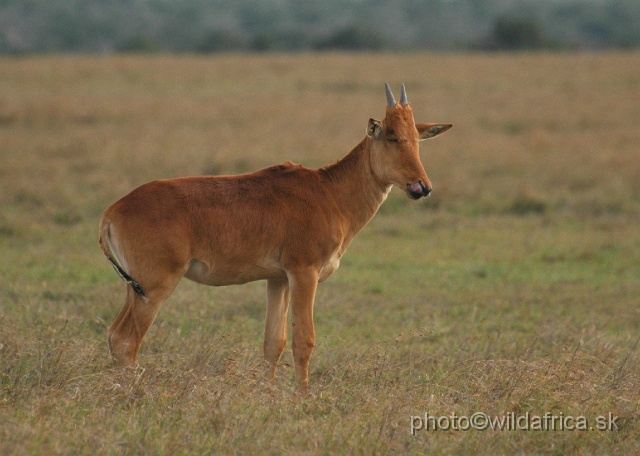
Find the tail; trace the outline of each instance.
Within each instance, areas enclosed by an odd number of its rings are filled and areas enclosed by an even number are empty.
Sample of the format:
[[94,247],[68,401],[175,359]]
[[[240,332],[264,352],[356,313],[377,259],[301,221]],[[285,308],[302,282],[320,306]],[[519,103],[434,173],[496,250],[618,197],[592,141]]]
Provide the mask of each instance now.
[[100,225],[99,244],[106,258],[112,265],[120,277],[133,289],[135,293],[147,300],[147,298],[140,284],[133,280],[122,265],[122,261],[119,258],[118,252],[113,243],[111,237],[111,224],[109,221],[102,219]]

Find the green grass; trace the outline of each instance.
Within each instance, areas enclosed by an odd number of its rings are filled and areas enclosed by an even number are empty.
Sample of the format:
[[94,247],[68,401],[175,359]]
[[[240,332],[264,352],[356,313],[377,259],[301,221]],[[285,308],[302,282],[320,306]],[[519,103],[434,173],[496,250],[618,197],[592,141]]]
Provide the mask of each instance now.
[[[638,454],[640,386],[640,180],[638,86],[633,82],[639,54],[584,55],[339,55],[104,58],[60,57],[5,59],[0,67],[0,454],[329,454],[342,453],[371,454]],[[318,346],[310,364],[311,397],[297,399],[293,394],[293,360],[288,347],[273,388],[261,382],[261,351],[266,297],[264,283],[215,289],[183,281],[162,310],[143,343],[139,369],[131,374],[110,368],[105,333],[122,305],[125,287],[102,256],[97,244],[97,223],[102,209],[134,187],[150,179],[205,173],[242,172],[288,159],[315,167],[337,160],[361,139],[368,118],[384,115],[383,81],[405,82],[418,120],[455,123],[453,131],[423,145],[422,159],[435,188],[431,199],[415,203],[396,190],[348,250],[340,269],[318,289],[315,315]],[[423,431],[410,435],[411,416],[436,416],[515,413],[581,415],[591,420],[611,412],[618,417],[618,431]]]

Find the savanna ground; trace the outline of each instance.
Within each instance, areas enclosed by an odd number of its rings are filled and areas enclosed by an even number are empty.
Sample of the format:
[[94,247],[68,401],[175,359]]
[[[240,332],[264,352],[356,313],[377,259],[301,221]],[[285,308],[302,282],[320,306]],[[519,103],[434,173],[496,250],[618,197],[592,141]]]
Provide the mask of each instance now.
[[[173,57],[45,57],[0,59],[0,454],[161,454],[165,453],[312,454],[349,453],[638,454],[640,445],[640,53],[583,55],[361,55]],[[245,172],[289,159],[315,167],[337,160],[362,138],[368,118],[384,116],[384,81],[390,81],[396,93],[405,81],[417,120],[455,123],[454,130],[422,145],[422,159],[435,188],[431,199],[412,202],[395,189],[376,217],[352,244],[336,274],[319,287],[315,310],[318,344],[310,369],[311,397],[294,398],[291,351],[285,351],[276,384],[271,389],[261,382],[261,350],[265,300],[265,283],[215,289],[183,281],[163,308],[143,344],[139,369],[132,375],[110,368],[105,333],[124,301],[124,285],[101,254],[97,244],[97,225],[101,210],[137,185],[153,179],[189,175]],[[617,415],[616,431],[422,431],[410,435],[411,416],[470,416],[477,411],[498,417],[509,414],[584,416],[593,427],[597,416]]]

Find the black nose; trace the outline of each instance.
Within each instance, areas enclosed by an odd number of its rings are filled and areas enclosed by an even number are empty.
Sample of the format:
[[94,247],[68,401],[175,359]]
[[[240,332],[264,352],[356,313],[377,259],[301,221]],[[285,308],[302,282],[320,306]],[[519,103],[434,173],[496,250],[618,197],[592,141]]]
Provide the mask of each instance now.
[[422,181],[418,181],[417,183],[413,184],[407,184],[406,190],[409,197],[413,199],[419,199],[428,196],[432,189],[430,184],[428,188]]

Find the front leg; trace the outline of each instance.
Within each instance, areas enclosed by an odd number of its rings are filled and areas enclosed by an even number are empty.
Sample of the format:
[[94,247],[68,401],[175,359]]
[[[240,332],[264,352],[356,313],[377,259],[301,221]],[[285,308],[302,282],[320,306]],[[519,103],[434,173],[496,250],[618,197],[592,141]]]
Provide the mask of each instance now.
[[268,280],[267,285],[267,307],[264,340],[265,376],[272,381],[275,379],[275,372],[277,364],[286,344],[287,336],[287,317],[289,302],[289,286],[286,278],[281,280],[275,279]]
[[312,267],[293,271],[287,273],[288,277],[291,296],[293,338],[292,345],[295,368],[296,393],[306,394],[308,386],[308,369],[311,356],[315,346],[315,333],[313,319],[313,309],[318,280],[318,271]]

